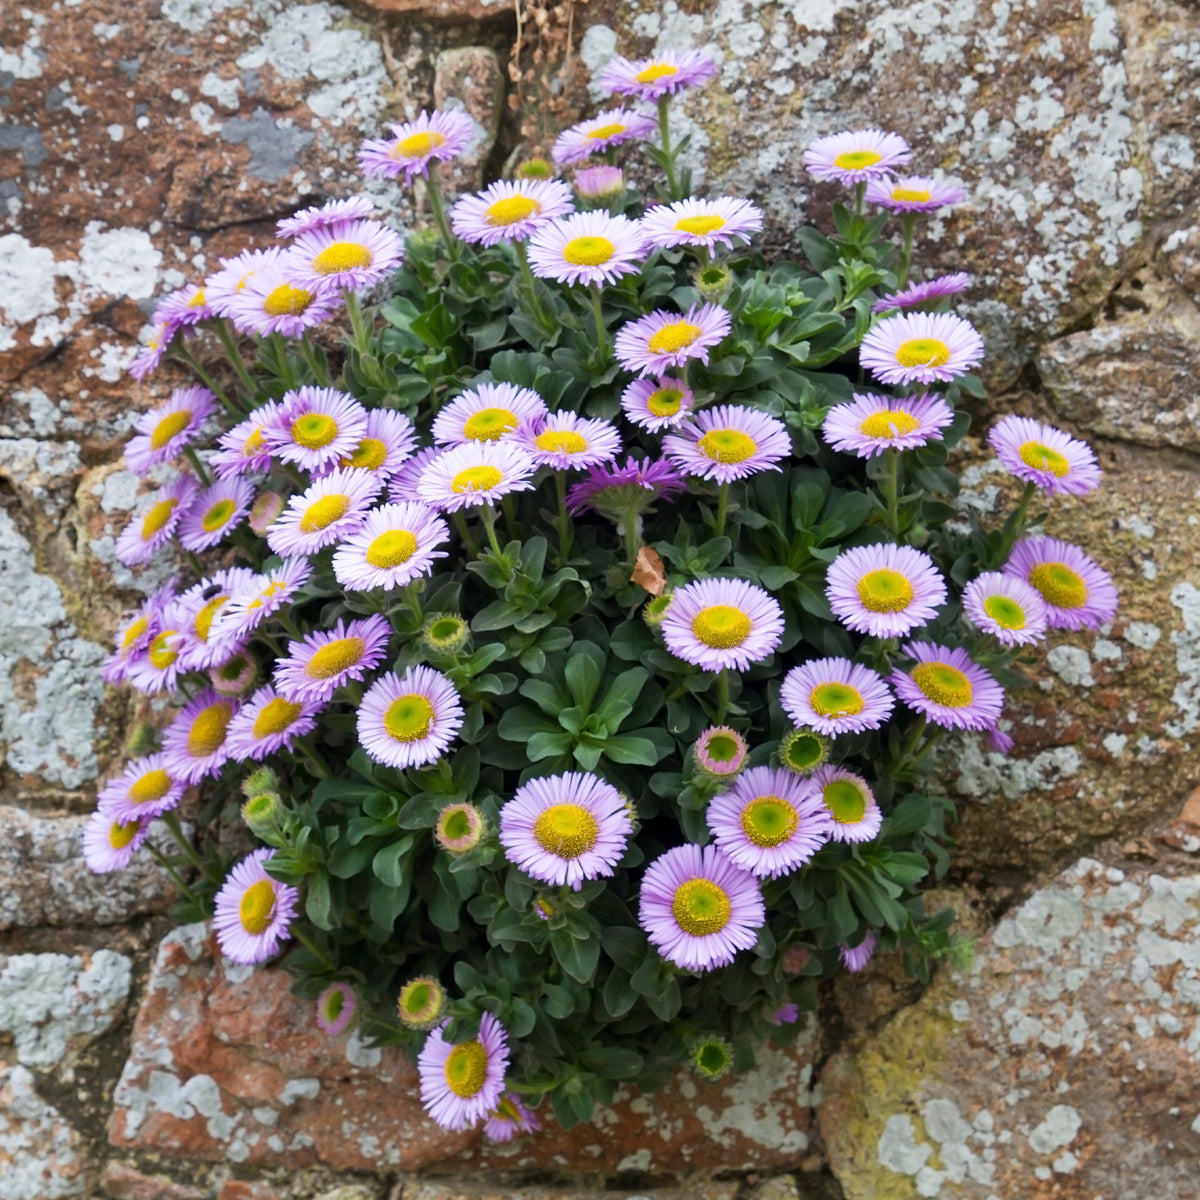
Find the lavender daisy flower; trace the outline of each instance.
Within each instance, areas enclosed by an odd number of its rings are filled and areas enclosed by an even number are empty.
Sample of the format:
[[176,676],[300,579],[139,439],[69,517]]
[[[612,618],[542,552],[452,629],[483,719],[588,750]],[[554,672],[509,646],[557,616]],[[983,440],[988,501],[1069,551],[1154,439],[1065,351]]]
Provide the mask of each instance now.
[[707,671],[715,671],[731,667],[741,671],[770,656],[779,645],[784,629],[783,611],[778,602],[765,590],[739,579],[710,578],[689,584],[675,592],[670,606],[660,626],[667,648],[678,657]]
[[451,222],[454,233],[466,242],[490,246],[502,241],[523,241],[548,220],[568,215],[575,210],[570,186],[560,180],[520,180],[497,181],[481,192],[461,197],[456,203],[451,213]]
[[296,738],[306,735],[315,728],[317,716],[324,706],[322,700],[310,698],[295,699],[278,693],[274,687],[269,685],[258,689],[238,711],[229,724],[225,746],[229,758],[237,762],[262,759],[282,749],[290,749]]
[[1014,739],[1003,729],[998,724],[987,730],[989,749],[996,753],[1006,755],[1011,753],[1015,745]]
[[432,571],[435,559],[446,557],[447,551],[436,549],[450,540],[450,529],[433,508],[416,501],[384,505],[368,512],[362,525],[339,545],[333,556],[332,566],[339,583],[348,591],[366,591],[378,588],[390,591]]
[[346,622],[340,617],[331,630],[318,630],[298,642],[289,643],[287,656],[277,661],[274,674],[275,684],[281,695],[291,700],[328,702],[336,691],[350,681],[359,681],[384,658],[392,633],[391,625],[383,615],[374,614],[363,619]]
[[745,764],[749,751],[745,739],[732,728],[725,726],[714,726],[705,730],[695,744],[694,749],[697,764],[704,773],[714,777],[728,780],[737,774]]
[[907,164],[912,156],[906,140],[896,134],[874,128],[840,133],[817,139],[808,146],[803,155],[805,169],[820,181],[835,181],[851,186],[890,175],[895,167]]
[[729,197],[702,199],[692,197],[667,205],[659,205],[647,210],[640,223],[645,252],[682,245],[700,246],[711,250],[720,245],[732,249],[734,238],[747,243],[752,233],[760,232],[763,226],[762,211],[749,200]]
[[368,411],[366,433],[354,450],[337,461],[336,466],[375,473],[381,480],[391,479],[400,469],[415,449],[417,436],[413,422],[404,414],[389,409],[377,409]]
[[1018,478],[1034,484],[1052,496],[1060,494],[1082,495],[1099,486],[1101,474],[1095,455],[1087,443],[1071,437],[1057,429],[1028,418],[1010,415],[1000,420],[989,433],[988,442],[1005,468]]
[[179,712],[163,734],[163,750],[167,769],[173,777],[191,785],[217,773],[230,756],[227,738],[229,727],[239,709],[239,704],[231,698],[221,696],[212,689],[204,688]]
[[928,555],[911,547],[881,543],[868,546],[854,547],[839,554],[828,566],[826,594],[834,614],[851,630],[877,637],[899,637],[933,619],[947,597],[945,583]]
[[284,252],[276,246],[263,249],[247,250],[232,258],[221,259],[221,268],[204,282],[204,290],[208,304],[218,316],[230,317],[248,281],[259,271],[270,266],[277,266]]
[[360,743],[369,756],[378,761],[401,769],[434,761],[442,755],[463,724],[463,710],[458,692],[445,676],[426,666],[412,666],[401,677],[391,672],[376,680],[364,695],[358,709],[357,726]]
[[330,317],[339,303],[339,298],[333,293],[321,294],[299,284],[295,261],[290,255],[282,255],[261,265],[244,280],[239,291],[226,302],[224,314],[240,332],[265,337],[276,332],[288,337],[300,337],[306,330],[322,323]]
[[574,177],[574,188],[582,199],[593,201],[606,201],[622,193],[625,187],[624,173],[620,168],[608,165],[600,165],[581,169]]
[[336,1037],[342,1034],[349,1026],[356,1012],[357,1002],[353,988],[349,984],[342,982],[334,982],[325,988],[318,997],[315,1005],[316,1021],[318,1028],[329,1037]]
[[963,591],[963,607],[968,620],[979,629],[994,636],[1002,644],[1008,646],[1034,644],[1045,636],[1048,626],[1047,608],[1040,593],[1022,578],[997,572],[985,572],[970,582]]
[[792,669],[784,679],[780,693],[780,703],[795,724],[832,736],[878,728],[888,720],[894,706],[894,699],[885,682],[875,671],[844,658],[830,657],[810,661]]
[[519,1133],[535,1132],[541,1129],[541,1123],[532,1111],[528,1109],[515,1093],[505,1091],[496,1107],[489,1113],[484,1126],[484,1134],[494,1142],[509,1142]]
[[876,178],[868,183],[865,193],[866,201],[897,212],[928,212],[960,203],[966,198],[965,190],[958,186],[934,179],[918,176],[908,176],[896,179]]
[[654,102],[663,96],[670,95],[689,87],[702,85],[715,78],[717,71],[716,64],[707,53],[697,50],[674,50],[668,49],[653,57],[632,61],[619,56],[612,59],[603,67],[597,79],[598,84],[609,93],[635,96],[640,100]]
[[753,408],[731,405],[723,405],[701,411],[686,420],[678,433],[664,436],[663,453],[685,474],[711,479],[726,484],[764,470],[780,470],[778,463],[791,455],[791,438],[785,425],[777,418]]
[[186,328],[194,325],[215,315],[207,299],[203,286],[192,284],[168,294],[156,306],[152,317],[156,324],[172,324],[179,328]]
[[512,444],[525,450],[536,464],[560,470],[576,470],[613,461],[621,449],[620,437],[616,428],[607,421],[580,417],[569,411],[550,413],[537,423],[522,425],[514,436]]
[[873,303],[871,311],[875,313],[885,312],[893,309],[912,309],[933,301],[964,292],[970,285],[970,276],[963,272],[957,272],[926,281],[913,281],[900,291],[883,297]]
[[283,406],[277,401],[269,400],[255,409],[251,416],[220,436],[218,440],[219,450],[211,456],[209,463],[218,478],[227,479],[254,472],[266,472],[271,466],[271,450],[264,437],[266,429],[278,421]]
[[529,262],[534,275],[569,284],[575,283],[600,285],[613,282],[624,275],[639,272],[643,256],[638,226],[622,215],[614,217],[602,209],[574,214],[545,223],[531,235],[528,248]]
[[1075,630],[1096,628],[1115,617],[1118,605],[1118,594],[1108,574],[1078,546],[1050,537],[1023,539],[1015,545],[1002,573],[1027,582],[1041,595],[1046,607],[1049,628]]
[[439,412],[431,427],[432,438],[440,445],[458,445],[470,442],[497,441],[511,436],[522,422],[533,422],[547,415],[548,410],[542,398],[534,390],[509,383],[480,383],[456,397]]
[[150,336],[146,343],[137,353],[126,369],[135,380],[140,382],[156,370],[165,356],[181,326],[178,321],[163,321],[155,323]]
[[832,823],[813,781],[786,770],[755,766],[742,773],[727,790],[716,795],[709,804],[705,818],[717,845],[735,866],[760,878],[776,878],[803,866],[833,836]]
[[186,550],[198,552],[216,545],[244,519],[249,511],[254,493],[251,485],[241,479],[219,480],[198,494],[191,506],[181,517],[179,531],[181,543]]
[[730,964],[738,950],[753,948],[767,916],[755,875],[736,867],[718,847],[685,844],[668,850],[645,869],[640,890],[639,923],[661,956],[684,970],[702,972]]
[[872,394],[854,394],[852,402],[836,405],[827,411],[822,431],[825,441],[836,450],[868,458],[890,449],[910,450],[942,438],[941,430],[953,424],[954,414],[948,404],[937,395],[923,395],[898,398]]
[[799,1006],[793,1002],[787,1002],[773,1012],[769,1019],[770,1023],[777,1027],[796,1023],[799,1018]]
[[318,296],[342,290],[360,291],[379,285],[401,263],[404,254],[403,241],[395,231],[375,220],[358,220],[306,232],[297,236],[287,254],[287,269],[298,286]]
[[445,450],[424,469],[417,484],[417,495],[421,501],[445,512],[453,512],[492,503],[508,493],[532,489],[530,479],[537,467],[525,451],[507,442],[470,442]]
[[569,128],[558,136],[552,149],[552,155],[556,164],[561,165],[582,160],[623,142],[651,137],[657,129],[655,118],[648,114],[625,109],[608,109],[600,112],[594,117]]
[[402,176],[409,187],[416,176],[427,177],[431,162],[450,160],[462,154],[477,138],[477,125],[465,112],[437,111],[430,114],[423,110],[414,121],[391,125],[392,138],[384,140],[364,140],[359,155],[359,166],[365,176],[397,179]]
[[930,383],[937,381],[949,381],[970,371],[982,360],[984,349],[981,337],[970,323],[951,313],[902,313],[881,321],[868,331],[860,346],[860,364],[884,384]]
[[584,480],[570,488],[566,496],[568,511],[575,516],[589,508],[616,521],[621,521],[631,509],[637,514],[646,511],[659,499],[670,499],[686,491],[686,484],[681,474],[670,463],[659,460],[638,460],[628,455],[623,466],[613,465],[592,468]]
[[336,463],[339,459],[353,453],[367,433],[367,412],[354,397],[331,388],[305,386],[284,394],[282,405],[270,423],[263,427],[261,436],[271,453],[285,462],[294,462],[307,471],[319,471]]
[[372,217],[375,211],[372,199],[365,194],[341,199],[332,199],[321,205],[310,206],[278,221],[276,225],[276,233],[279,238],[292,238],[310,232],[334,228],[340,225]]
[[150,560],[158,549],[170,540],[184,514],[188,512],[195,500],[199,490],[197,482],[189,475],[179,475],[170,483],[151,496],[149,505],[135,517],[116,538],[114,552],[119,561],[128,566],[142,565]]
[[656,432],[678,426],[692,410],[694,395],[683,380],[671,375],[661,375],[656,377],[635,379],[626,387],[622,396],[622,409],[628,419],[640,427]]
[[465,854],[477,848],[485,833],[486,823],[483,814],[470,802],[448,804],[439,812],[434,829],[434,840],[446,851],[455,855]]
[[125,869],[148,836],[152,818],[121,820],[98,810],[89,819],[83,829],[82,837],[84,861],[93,874],[105,874]]
[[643,376],[661,374],[671,367],[684,368],[689,359],[695,358],[706,364],[709,360],[709,349],[719,344],[731,330],[731,316],[725,309],[715,304],[692,305],[683,316],[663,310],[658,310],[622,326],[614,338],[614,352],[622,366]]
[[249,965],[261,963],[276,953],[289,938],[289,929],[299,906],[299,893],[296,888],[279,882],[269,876],[264,868],[275,852],[268,847],[255,851],[233,867],[214,900],[213,926],[221,952],[231,962]]
[[457,1131],[471,1127],[491,1113],[502,1100],[509,1055],[505,1030],[493,1014],[484,1012],[477,1038],[457,1045],[447,1042],[443,1035],[445,1024],[431,1031],[418,1057],[421,1100],[430,1117],[445,1130]]
[[856,946],[852,947],[844,943],[839,946],[839,957],[842,964],[847,971],[854,973],[862,971],[873,956],[878,940],[876,934],[872,931],[868,931],[860,943]]
[[529,780],[500,809],[499,839],[509,861],[533,878],[550,885],[567,885],[577,892],[585,880],[611,877],[634,830],[621,793],[614,787],[591,773],[571,772],[559,775]]
[[185,790],[183,782],[174,778],[167,769],[165,756],[159,752],[131,761],[119,776],[105,784],[99,793],[97,803],[98,811],[118,822],[135,822],[154,817],[177,806]]
[[135,475],[144,476],[155,466],[171,461],[196,439],[205,420],[216,408],[216,396],[201,385],[176,389],[165,403],[139,417],[134,427],[138,434],[126,443],[124,454],[127,466]]
[[278,567],[255,576],[243,586],[238,586],[229,600],[214,619],[209,637],[218,644],[228,645],[239,641],[285,604],[290,602],[296,593],[307,581],[311,573],[311,566],[303,557],[284,559]]
[[172,577],[134,610],[118,628],[113,651],[100,668],[101,678],[115,686],[125,681],[128,670],[144,652],[158,632],[163,628],[163,617],[169,603],[175,599],[176,578]]
[[909,670],[895,669],[889,680],[898,698],[910,708],[925,715],[933,723],[947,728],[985,730],[995,725],[1003,706],[1004,691],[987,670],[972,661],[966,651],[960,648],[951,649],[926,642],[909,642],[900,649],[902,653],[917,661]]
[[878,833],[882,825],[882,814],[867,781],[858,775],[833,765],[826,765],[817,769],[812,776],[812,783],[818,788],[818,797],[831,819],[830,838],[835,841],[856,843],[872,840]]
[[317,480],[303,494],[289,498],[288,506],[267,531],[267,542],[272,551],[282,556],[311,554],[352,534],[360,528],[383,483],[374,473],[341,467]]
[[179,630],[164,624],[155,634],[146,646],[145,653],[138,656],[129,663],[126,673],[126,680],[134,689],[147,695],[174,690],[181,667],[179,660]]

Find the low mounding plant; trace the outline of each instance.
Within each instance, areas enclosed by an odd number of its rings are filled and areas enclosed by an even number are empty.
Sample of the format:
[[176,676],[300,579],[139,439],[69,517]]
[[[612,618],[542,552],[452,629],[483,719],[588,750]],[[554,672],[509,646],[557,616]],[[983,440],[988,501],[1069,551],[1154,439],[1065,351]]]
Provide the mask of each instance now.
[[[139,379],[171,353],[198,377],[138,421],[125,460],[163,484],[117,542],[126,564],[181,548],[198,578],[159,589],[123,624],[104,675],[178,706],[162,733],[142,732],[128,768],[105,786],[84,849],[94,871],[124,867],[158,817],[179,840],[177,854],[149,844],[181,886],[180,920],[213,916],[220,948],[235,963],[282,957],[323,1026],[418,1051],[422,1097],[433,1119],[453,1130],[483,1121],[494,1138],[536,1128],[544,1097],[563,1126],[585,1119],[626,1080],[653,1091],[685,1060],[707,1079],[753,1064],[756,1044],[792,1040],[821,980],[899,946],[917,975],[954,949],[950,913],[923,911],[921,881],[945,873],[951,802],[929,785],[930,747],[947,729],[983,732],[1003,752],[1002,689],[1023,679],[1012,663],[1050,628],[1096,627],[1116,610],[1108,577],[1078,548],[1031,532],[1035,493],[1087,492],[1100,474],[1086,445],[1029,419],[1006,417],[990,432],[996,454],[1025,485],[1018,508],[995,528],[960,515],[948,455],[965,434],[982,342],[968,322],[943,310],[966,276],[911,281],[910,257],[920,214],[962,200],[959,188],[897,171],[911,156],[900,136],[869,129],[819,139],[804,156],[811,177],[847,186],[831,237],[807,227],[794,234],[806,261],[768,262],[750,245],[763,219],[749,199],[695,197],[668,124],[670,95],[716,73],[701,53],[608,65],[602,82],[650,108],[611,109],[561,135],[553,159],[577,168],[572,187],[540,159],[445,210],[434,168],[464,150],[474,126],[461,112],[424,114],[361,150],[366,175],[423,180],[435,227],[400,239],[359,195],[302,211],[278,225],[287,247],[247,251],[158,307],[155,340],[132,365]],[[644,201],[612,159],[626,141],[662,172]],[[187,787],[199,785],[195,847],[174,812]]]

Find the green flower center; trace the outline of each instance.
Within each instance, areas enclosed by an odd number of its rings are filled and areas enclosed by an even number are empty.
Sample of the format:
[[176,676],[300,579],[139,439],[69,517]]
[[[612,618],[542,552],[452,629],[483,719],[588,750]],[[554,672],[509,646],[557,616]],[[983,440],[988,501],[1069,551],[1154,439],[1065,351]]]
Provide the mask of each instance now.
[[728,649],[741,645],[752,631],[752,622],[749,616],[737,607],[729,605],[714,605],[703,608],[693,619],[691,629],[696,638],[706,646],[716,649]]
[[709,879],[698,878],[683,882],[676,891],[672,905],[673,915],[678,925],[688,934],[699,937],[718,932],[728,924],[731,916],[731,905],[727,892]]
[[919,338],[905,341],[895,350],[896,361],[903,367],[910,368],[921,366],[934,368],[943,366],[949,359],[950,355],[949,347],[939,339],[931,338]]
[[424,696],[418,693],[411,693],[399,697],[390,704],[384,716],[384,725],[388,734],[398,741],[407,743],[422,740],[428,736],[435,716],[434,708]]
[[561,803],[546,808],[536,819],[533,828],[534,838],[546,852],[560,858],[573,860],[593,848],[597,840],[599,827],[595,817],[583,806],[573,803]]
[[312,261],[312,269],[323,275],[335,274],[352,269],[369,267],[373,260],[370,250],[362,244],[338,240],[322,250]]
[[1027,624],[1027,619],[1024,609],[1016,600],[1004,595],[991,595],[984,600],[983,607],[988,616],[1003,629],[1024,629]]
[[291,431],[293,440],[299,445],[308,449],[320,449],[332,442],[338,436],[339,428],[337,423],[331,416],[321,413],[308,413],[297,418],[292,424]]
[[335,1023],[341,1015],[345,1007],[346,995],[341,989],[335,989],[325,1000],[323,1016],[327,1022]]
[[417,539],[411,531],[401,529],[389,530],[373,539],[365,553],[366,562],[377,569],[390,569],[405,563],[411,558],[418,548]]
[[744,833],[757,847],[770,848],[785,843],[794,833],[798,825],[798,815],[794,807],[782,798],[774,795],[755,798],[741,812],[741,825]]
[[841,824],[855,824],[862,821],[867,809],[867,798],[861,786],[853,781],[836,779],[826,784],[823,789],[823,798],[826,807],[835,821]]
[[659,418],[673,416],[679,412],[682,404],[683,392],[677,388],[665,387],[656,390],[650,394],[646,402],[648,411],[654,416]]
[[708,758],[719,763],[729,763],[734,761],[739,757],[741,750],[737,739],[727,733],[719,733],[710,736],[705,745],[705,753]]
[[167,415],[158,422],[150,436],[151,447],[155,450],[160,450],[173,438],[187,428],[193,415],[191,409],[184,409]]
[[971,682],[964,672],[946,663],[929,662],[919,664],[912,669],[910,676],[925,696],[935,703],[946,707],[957,708],[969,706],[972,702],[973,694]]
[[1034,469],[1049,472],[1060,478],[1066,476],[1070,470],[1070,462],[1065,456],[1050,447],[1035,441],[1028,441],[1020,445],[1018,453],[1024,463]]
[[1048,603],[1058,608],[1080,608],[1086,604],[1088,597],[1088,588],[1082,577],[1061,562],[1044,562],[1036,565],[1029,573],[1029,581],[1041,594]]
[[785,765],[796,772],[803,773],[810,771],[825,760],[826,744],[823,739],[814,733],[803,731],[795,731],[781,746],[781,758]]
[[880,439],[891,440],[908,434],[919,428],[919,421],[906,411],[899,409],[895,410],[882,410],[871,414],[860,424],[860,432],[865,436]]
[[901,573],[891,569],[881,568],[865,574],[858,582],[857,590],[860,601],[870,612],[887,613],[903,611],[911,602],[914,594],[910,581]]
[[444,1070],[447,1086],[459,1097],[468,1098],[478,1094],[486,1080],[488,1061],[487,1052],[480,1041],[475,1040],[455,1046],[446,1059]]
[[839,717],[856,715],[862,712],[865,705],[861,693],[849,684],[838,682],[826,682],[816,685],[810,694],[810,705],[821,717]]
[[206,511],[201,520],[202,528],[207,532],[214,532],[227,524],[235,509],[235,502],[231,499],[222,499],[217,502]]
[[519,422],[517,415],[510,410],[500,407],[490,407],[479,410],[468,417],[463,426],[463,435],[470,440],[496,440],[516,427]]
[[248,887],[239,902],[239,918],[244,930],[253,935],[262,935],[270,925],[276,906],[276,893],[273,884],[267,880],[260,880]]
[[[565,260],[573,265],[583,265],[594,266],[603,264],[609,261],[615,253],[615,244],[603,236],[582,236],[570,240],[563,248],[562,255]],[[614,128],[622,129],[625,127],[621,126]]]

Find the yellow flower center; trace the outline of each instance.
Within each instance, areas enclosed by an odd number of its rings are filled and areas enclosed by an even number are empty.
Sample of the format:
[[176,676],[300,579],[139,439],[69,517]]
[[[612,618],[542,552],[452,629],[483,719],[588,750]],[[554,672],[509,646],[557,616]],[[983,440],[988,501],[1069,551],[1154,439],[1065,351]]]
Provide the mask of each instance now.
[[649,349],[656,354],[674,353],[693,344],[702,332],[699,326],[682,319],[664,326],[651,336],[648,343]]
[[207,643],[208,637],[212,623],[218,611],[230,598],[228,594],[224,594],[215,597],[208,601],[195,617],[193,624],[194,631],[199,641]]
[[139,827],[139,821],[133,821],[126,823],[114,822],[111,826],[109,832],[109,842],[112,849],[117,850],[123,849],[129,845],[137,834]]
[[500,484],[503,479],[503,474],[498,468],[488,465],[482,465],[474,467],[466,468],[455,475],[451,483],[451,490],[459,494],[466,492],[481,491],[493,488]]
[[748,435],[740,430],[725,428],[711,430],[702,437],[697,444],[701,452],[714,461],[726,464],[734,464],[744,462],[755,454],[758,448],[756,442]]
[[678,70],[676,66],[662,62],[650,64],[634,76],[636,82],[644,84],[652,83],[662,78],[675,75]]
[[344,516],[350,507],[350,497],[344,494],[333,494],[317,500],[306,510],[299,523],[299,527],[302,532],[311,534],[323,530]]
[[179,502],[178,498],[169,498],[157,502],[148,510],[143,519],[141,536],[144,541],[148,541],[167,524]]
[[836,779],[826,784],[823,790],[823,797],[826,808],[835,821],[841,824],[855,824],[863,820],[867,809],[867,799],[860,785],[848,780]]
[[194,719],[186,741],[189,754],[196,758],[205,757],[212,754],[221,747],[225,739],[228,725],[232,717],[232,705],[227,701],[219,701],[206,707]]
[[264,426],[259,425],[245,440],[242,449],[242,453],[244,457],[252,457],[261,454],[263,450],[263,432]]
[[673,900],[672,911],[677,923],[685,932],[694,936],[704,936],[718,932],[728,924],[731,916],[731,905],[727,893],[715,883],[707,879],[699,878],[686,881],[678,887]]
[[895,352],[897,362],[902,366],[908,368],[920,366],[937,368],[945,364],[950,356],[950,350],[944,342],[934,338],[920,338],[904,341]]
[[534,440],[538,449],[550,453],[576,454],[585,451],[588,446],[587,440],[577,432],[565,430],[550,430],[537,435]]
[[655,417],[668,417],[676,415],[681,409],[683,397],[683,391],[677,388],[666,387],[658,389],[651,393],[646,402],[648,411]]
[[866,609],[872,612],[887,613],[903,611],[912,601],[914,594],[910,580],[900,572],[881,567],[864,575],[857,584],[858,597]]
[[1015,600],[1005,595],[991,595],[984,600],[983,607],[988,616],[1003,629],[1024,629],[1028,623],[1024,608]]
[[770,795],[755,798],[743,808],[740,819],[743,832],[758,847],[769,848],[783,844],[794,834],[799,822],[798,814],[793,806],[781,797]]
[[171,641],[177,631],[171,630],[166,630],[157,635],[151,643],[148,652],[149,661],[156,669],[164,670],[176,661],[179,652],[173,648]]
[[973,696],[971,682],[964,672],[946,663],[929,662],[917,664],[909,674],[926,697],[942,706],[956,708],[970,706]]
[[303,705],[289,701],[281,697],[275,697],[261,710],[254,723],[252,730],[255,739],[261,740],[271,735],[281,733],[291,726],[301,714]]
[[521,1122],[521,1114],[515,1103],[507,1097],[502,1097],[496,1108],[490,1115],[494,1119],[498,1119],[512,1123]]
[[226,498],[218,501],[207,510],[201,520],[201,525],[206,532],[214,532],[228,523],[235,510],[236,504],[232,499]]
[[373,260],[370,250],[366,246],[359,243],[344,241],[336,241],[318,253],[312,261],[312,269],[323,275],[335,274],[357,268],[369,267]]
[[488,407],[475,412],[463,423],[463,435],[470,440],[485,441],[496,440],[517,427],[519,420],[514,411],[501,407]]
[[379,469],[384,463],[387,455],[387,446],[382,440],[368,437],[363,439],[352,454],[340,460],[339,466],[374,471]]
[[715,214],[703,214],[679,219],[674,226],[676,230],[689,233],[696,236],[703,236],[723,227],[726,223],[725,219]]
[[491,204],[485,211],[485,219],[488,224],[495,227],[514,224],[540,212],[543,208],[538,202],[524,195],[518,195],[499,200]]
[[389,569],[407,562],[418,549],[417,539],[411,531],[401,529],[387,531],[374,539],[365,552],[366,562],[377,569]]
[[751,619],[745,612],[731,605],[714,605],[703,608],[693,619],[691,629],[697,639],[709,648],[728,649],[741,645],[749,635],[752,629]]
[[434,708],[425,697],[418,693],[409,693],[401,696],[391,703],[384,715],[384,725],[386,730],[395,740],[408,743],[422,740],[428,736],[435,716]]
[[860,432],[866,436],[879,439],[892,439],[906,435],[919,428],[919,421],[905,410],[882,410],[871,414],[860,424]]
[[570,240],[563,248],[562,255],[565,260],[573,265],[583,265],[594,266],[608,262],[615,252],[615,244],[603,236],[582,236]]
[[900,187],[892,189],[892,199],[897,202],[925,203],[931,201],[931,193],[927,190],[912,189]]
[[835,165],[840,169],[854,171],[861,170],[874,165],[881,161],[882,156],[878,152],[868,149],[863,149],[844,152],[838,155],[834,160]]
[[293,422],[291,428],[292,437],[295,443],[307,449],[320,449],[328,445],[338,436],[339,428],[336,421],[330,416],[323,413],[314,412],[302,415]]
[[1030,571],[1028,580],[1041,594],[1048,603],[1058,608],[1080,608],[1086,604],[1088,597],[1088,588],[1082,577],[1061,562],[1044,562],[1037,565]]
[[602,140],[613,137],[623,132],[628,128],[625,124],[617,123],[611,123],[606,125],[598,127],[588,132],[586,135],[589,139]]
[[147,772],[140,777],[129,787],[128,797],[134,804],[141,804],[159,800],[169,791],[172,785],[172,781],[166,770],[159,769]]
[[598,838],[599,826],[594,816],[583,806],[573,803],[560,803],[547,808],[536,819],[533,828],[534,837],[540,846],[547,852],[560,858],[573,860],[593,848]]
[[263,311],[269,316],[298,315],[304,312],[314,299],[313,294],[306,290],[289,284],[281,284],[272,290],[264,299],[262,303]]
[[249,933],[256,936],[263,934],[271,924],[276,905],[276,892],[273,884],[267,880],[259,880],[246,889],[239,903],[239,919],[244,929]]
[[305,667],[305,674],[310,678],[323,680],[331,678],[356,665],[361,659],[366,647],[364,639],[357,637],[348,637],[333,641],[321,647],[313,653]]
[[446,143],[446,136],[436,131],[416,132],[397,143],[391,152],[391,156],[395,159],[414,158],[430,154],[435,149]]
[[863,711],[865,705],[862,695],[856,688],[842,682],[825,682],[818,685],[812,689],[809,700],[813,710],[823,717],[837,717],[857,715]]
[[185,409],[167,415],[158,422],[150,436],[151,447],[155,450],[160,450],[172,439],[188,427],[192,417],[192,410]]
[[445,1061],[444,1072],[447,1085],[458,1097],[467,1098],[475,1096],[482,1088],[486,1081],[488,1061],[487,1052],[480,1041],[476,1040],[453,1047]]
[[206,304],[205,293],[202,287],[192,299],[188,301],[187,308],[195,308],[202,307]]
[[1060,478],[1066,476],[1070,470],[1070,462],[1064,455],[1041,443],[1034,441],[1027,441],[1019,447],[1018,453],[1024,463],[1034,469],[1049,472]]
[[126,650],[139,638],[148,631],[149,623],[146,617],[138,617],[128,628],[122,640],[122,650]]

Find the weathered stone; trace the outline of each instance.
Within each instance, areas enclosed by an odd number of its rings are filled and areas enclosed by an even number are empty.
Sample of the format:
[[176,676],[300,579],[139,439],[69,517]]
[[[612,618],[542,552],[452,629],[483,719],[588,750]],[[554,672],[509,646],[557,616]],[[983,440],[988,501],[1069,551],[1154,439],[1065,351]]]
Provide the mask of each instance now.
[[686,1187],[645,1188],[634,1191],[599,1190],[572,1186],[519,1188],[499,1187],[472,1181],[448,1181],[418,1180],[401,1182],[390,1200],[734,1200],[740,1186],[735,1182],[723,1182],[697,1178],[688,1181]]
[[334,1169],[411,1171],[436,1164],[453,1167],[651,1172],[660,1175],[719,1169],[766,1169],[798,1163],[809,1146],[808,1039],[802,1038],[793,1051],[763,1050],[758,1068],[718,1086],[701,1084],[683,1074],[651,1099],[626,1090],[591,1122],[566,1133],[549,1121],[542,1134],[505,1144],[481,1144],[479,1132],[447,1133],[428,1120],[421,1107],[415,1070],[407,1057],[394,1047],[367,1049],[354,1038],[328,1039],[315,1028],[311,1006],[292,997],[289,977],[280,969],[251,970],[212,959],[204,926],[188,926],[169,935],[161,945],[134,1031],[131,1053],[117,1088],[109,1133],[113,1145],[197,1158],[300,1167],[319,1162]]
[[[262,1183],[233,1180],[229,1180],[221,1188],[216,1200],[283,1200],[282,1194],[274,1188]],[[352,1200],[361,1200],[362,1193],[356,1192]]]
[[208,1192],[185,1186],[159,1176],[147,1175],[126,1164],[111,1160],[105,1167],[101,1180],[105,1194],[117,1200],[208,1200]]
[[804,1200],[794,1179],[787,1177],[778,1177],[760,1183],[753,1187],[746,1195],[746,1200]]
[[0,1200],[58,1200],[63,1197],[84,1195],[87,1187],[86,1167],[81,1140],[57,1110],[38,1096],[33,1075],[21,1065],[0,1069]]
[[1199,1194],[1195,1166],[1200,1147],[1200,1115],[1193,1087],[1200,1040],[1197,1016],[1200,993],[1200,875],[1169,877],[1143,870],[1125,872],[1085,858],[1004,918],[980,945],[969,973],[942,973],[921,1000],[867,1040],[836,1055],[822,1072],[818,1119],[831,1166],[849,1200],[984,1200],[997,1196],[1051,1196],[1087,1200],[1097,1195],[1192,1200]]
[[362,6],[379,13],[438,20],[480,20],[499,17],[504,18],[510,17],[512,10],[505,0],[359,0]]
[[480,45],[443,50],[436,58],[434,80],[434,102],[439,109],[460,109],[472,117],[478,128],[478,139],[468,152],[446,166],[447,175],[456,190],[478,189],[483,183],[482,168],[495,143],[499,127],[503,86],[500,64],[495,51]]
[[0,957],[0,1033],[11,1035],[20,1063],[44,1071],[58,1066],[69,1053],[110,1029],[121,1016],[129,992],[132,963],[127,957],[102,948],[86,959],[58,954],[29,954]]
[[[0,805],[0,931],[42,925],[112,925],[143,913],[164,911],[178,895],[170,878],[147,852],[136,856],[126,870],[100,876],[91,874],[82,857],[82,830],[87,818],[74,816],[54,817],[35,815],[14,807]],[[150,836],[164,846],[170,836],[161,828]]]

